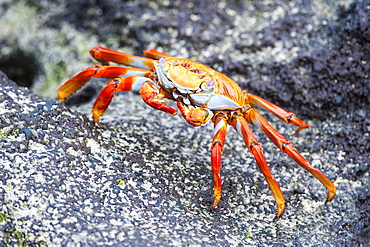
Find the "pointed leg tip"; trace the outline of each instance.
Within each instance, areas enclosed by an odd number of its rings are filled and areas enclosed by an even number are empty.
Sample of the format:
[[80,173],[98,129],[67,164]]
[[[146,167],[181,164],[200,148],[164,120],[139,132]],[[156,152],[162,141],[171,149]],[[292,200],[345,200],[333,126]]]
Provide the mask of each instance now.
[[277,221],[281,219],[281,216],[278,216],[276,215],[273,220],[273,221]]
[[219,196],[215,197],[215,198],[211,208],[213,210],[217,209],[218,205],[219,207],[220,200],[220,196]]
[[100,127],[99,121],[100,117],[101,116],[94,116],[93,114],[92,120],[93,118],[93,122],[95,125]]
[[57,98],[58,101],[64,102],[65,101],[65,97],[64,97],[58,93]]
[[298,129],[302,129],[310,127],[310,125],[294,115],[291,115],[291,116],[287,118],[288,123],[291,124],[298,126]]
[[280,206],[278,206],[276,214],[274,219],[273,219],[274,221],[278,220],[283,216],[285,209],[284,205]]
[[298,127],[293,133],[293,135],[297,135],[303,130],[309,127],[309,125],[305,127]]
[[176,110],[171,113],[169,113],[170,115],[175,116],[177,115],[177,111]]
[[329,191],[327,196],[327,200],[325,201],[330,201],[334,199],[332,198],[334,198],[336,194],[336,190],[332,191]]

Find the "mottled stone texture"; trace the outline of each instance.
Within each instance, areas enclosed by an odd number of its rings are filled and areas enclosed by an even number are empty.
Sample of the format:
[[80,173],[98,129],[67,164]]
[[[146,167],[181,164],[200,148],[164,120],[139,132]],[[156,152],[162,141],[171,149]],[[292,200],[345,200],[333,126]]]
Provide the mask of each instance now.
[[[368,1],[275,1],[146,1],[142,0],[122,1],[117,0],[91,1],[4,0],[0,4],[0,71],[0,111],[0,245],[93,246],[186,246],[190,245],[233,246],[251,245],[266,246],[354,245],[365,246],[370,240],[370,193],[369,189],[370,115],[369,79],[370,47],[370,6]],[[338,186],[338,195],[331,203],[324,203],[326,191],[319,182],[278,150],[260,133],[256,132],[273,173],[279,182],[287,201],[287,209],[282,220],[273,223],[275,204],[267,185],[241,139],[230,129],[225,147],[222,172],[224,192],[220,209],[211,212],[212,184],[209,147],[212,137],[212,125],[193,129],[180,116],[172,117],[147,107],[138,94],[122,93],[116,96],[98,128],[91,123],[91,105],[106,80],[94,80],[65,103],[55,101],[58,85],[95,62],[88,55],[88,49],[100,45],[138,55],[146,48],[156,48],[171,55],[188,58],[204,63],[233,78],[243,89],[284,107],[309,123],[312,127],[297,136],[290,135],[293,128],[266,114],[276,128],[290,139],[298,150]]]

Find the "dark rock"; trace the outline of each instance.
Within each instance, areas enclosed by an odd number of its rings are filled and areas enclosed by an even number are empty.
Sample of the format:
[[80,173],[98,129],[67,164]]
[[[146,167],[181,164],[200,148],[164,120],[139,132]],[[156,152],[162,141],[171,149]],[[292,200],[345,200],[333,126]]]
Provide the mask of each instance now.
[[[369,182],[370,123],[369,92],[369,6],[366,1],[356,0],[349,4],[290,1],[247,2],[243,1],[125,1],[37,1],[29,0],[2,3],[0,7],[0,42],[0,62],[9,73],[26,75],[32,91],[20,88],[1,73],[0,78],[0,245],[134,245],[219,245],[223,246],[256,245],[280,246],[287,245],[366,245],[368,241],[370,205]],[[239,136],[229,131],[223,162],[224,194],[219,210],[209,211],[212,200],[212,181],[209,162],[209,147],[212,136],[212,127],[192,128],[180,117],[172,117],[147,107],[136,94],[128,93],[118,94],[102,119],[100,129],[90,121],[94,96],[107,81],[94,79],[82,95],[76,94],[69,107],[55,100],[57,87],[64,81],[94,62],[88,57],[88,50],[96,44],[136,54],[151,46],[175,56],[190,58],[206,64],[232,77],[245,89],[286,108],[309,122],[312,127],[296,136],[289,137],[298,149],[338,186],[338,194],[332,202],[324,204],[325,190],[315,179],[280,152],[261,133],[256,133],[273,172],[280,184],[287,200],[287,209],[282,220],[273,221],[275,205],[264,179]],[[293,129],[276,120],[279,131],[287,135]],[[8,59],[15,54],[26,54],[15,60]]]

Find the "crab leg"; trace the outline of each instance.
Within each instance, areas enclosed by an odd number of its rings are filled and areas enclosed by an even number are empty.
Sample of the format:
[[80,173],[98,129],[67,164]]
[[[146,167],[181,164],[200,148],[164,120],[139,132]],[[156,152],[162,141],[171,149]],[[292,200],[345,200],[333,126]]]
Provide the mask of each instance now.
[[98,123],[101,115],[103,114],[110,104],[115,92],[126,91],[139,91],[144,101],[149,105],[156,109],[161,110],[172,115],[176,115],[176,110],[172,108],[165,103],[163,99],[164,97],[155,86],[153,82],[149,78],[145,77],[133,76],[128,77],[115,78],[105,87],[103,88],[95,102],[92,109],[94,123]]
[[218,206],[222,193],[222,186],[221,169],[222,153],[226,136],[227,130],[227,125],[226,118],[222,113],[213,118],[214,125],[215,127],[214,131],[214,135],[211,147],[211,155],[212,171],[214,183],[214,201],[212,207],[214,210]]
[[170,57],[170,56],[164,53],[158,52],[157,50],[153,49],[146,49],[148,50],[144,50],[143,53],[146,57],[158,60],[159,59],[162,57]]
[[268,184],[278,206],[277,210],[276,219],[281,217],[284,212],[285,206],[285,202],[284,197],[279,185],[276,180],[271,173],[270,169],[267,164],[266,160],[262,152],[262,149],[260,145],[253,134],[246,120],[243,116],[238,115],[233,118],[231,123],[237,132],[242,136],[244,141],[247,146],[249,151],[253,154],[256,161],[260,170],[264,176]]
[[147,70],[138,68],[128,68],[117,66],[109,66],[95,65],[90,67],[79,73],[69,80],[64,83],[57,91],[58,95],[58,100],[63,101],[72,94],[82,87],[89,81],[90,81],[92,77],[101,78],[114,78],[124,76],[148,76],[151,72]]
[[318,170],[311,166],[307,160],[297,151],[289,140],[288,140],[281,134],[276,130],[255,110],[251,108],[246,115],[246,119],[250,121],[254,125],[258,125],[261,129],[269,138],[282,152],[287,154],[301,166],[308,171],[315,177],[326,187],[328,191],[327,200],[329,201],[333,199],[336,193],[336,188],[334,184],[324,175]]
[[247,105],[248,103],[252,106],[254,106],[262,108],[269,111],[275,115],[282,120],[289,124],[291,124],[301,127],[299,128],[298,128],[296,132],[300,131],[303,128],[308,128],[309,126],[310,125],[304,122],[293,114],[293,113],[289,112],[278,106],[262,98],[252,94],[243,92],[245,93],[246,101]]
[[109,62],[113,62],[116,63],[144,69],[153,70],[154,68],[153,62],[154,60],[150,58],[146,58],[127,54],[116,51],[99,46],[96,47],[90,50],[90,54],[98,61],[104,65],[109,65]]

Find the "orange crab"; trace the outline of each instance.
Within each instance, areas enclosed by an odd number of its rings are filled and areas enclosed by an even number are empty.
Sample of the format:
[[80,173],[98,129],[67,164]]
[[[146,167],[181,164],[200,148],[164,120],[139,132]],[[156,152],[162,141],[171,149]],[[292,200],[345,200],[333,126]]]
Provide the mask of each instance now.
[[[285,207],[285,200],[279,185],[272,175],[262,152],[261,147],[248,125],[258,126],[282,152],[288,154],[291,158],[317,178],[328,190],[327,201],[332,200],[336,193],[336,186],[318,170],[312,167],[309,163],[294,147],[292,143],[270,125],[258,112],[255,107],[264,109],[272,113],[287,123],[295,125],[300,129],[309,127],[309,125],[291,113],[255,95],[242,91],[236,82],[224,75],[200,63],[188,59],[176,58],[149,48],[143,52],[146,57],[141,57],[126,54],[98,46],[90,50],[91,56],[104,65],[94,65],[81,72],[63,84],[58,91],[58,99],[62,101],[86,84],[92,77],[103,78],[113,78],[107,86],[101,91],[92,108],[93,122],[98,123],[100,117],[110,104],[115,92],[124,91],[139,91],[143,99],[148,105],[174,116],[178,111],[165,103],[164,99],[169,99],[177,102],[177,106],[185,120],[193,126],[200,126],[206,124],[211,118],[215,128],[211,148],[211,159],[214,184],[214,199],[212,208],[216,208],[219,204],[222,193],[222,182],[220,173],[221,167],[221,158],[228,125],[232,126],[242,137],[248,149],[253,155],[271,190],[277,204],[277,211],[276,218],[280,218],[283,214]],[[126,65],[131,67],[113,66],[108,66],[110,62]]]

